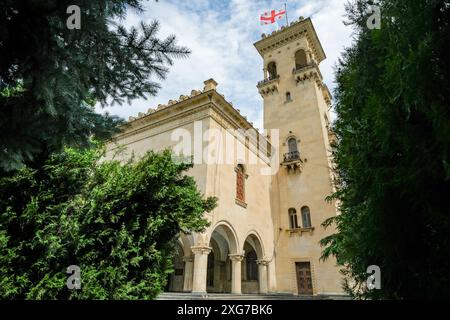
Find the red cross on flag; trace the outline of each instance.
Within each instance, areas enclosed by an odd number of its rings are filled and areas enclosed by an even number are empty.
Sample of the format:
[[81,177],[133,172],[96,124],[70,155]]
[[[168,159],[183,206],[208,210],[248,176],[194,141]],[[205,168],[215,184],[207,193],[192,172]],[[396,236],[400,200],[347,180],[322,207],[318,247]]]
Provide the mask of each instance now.
[[276,22],[276,20],[282,19],[285,15],[286,14],[286,10],[284,9],[280,9],[282,10],[272,10],[269,12],[264,12],[264,13],[260,15],[260,21],[261,25],[263,25],[272,24]]

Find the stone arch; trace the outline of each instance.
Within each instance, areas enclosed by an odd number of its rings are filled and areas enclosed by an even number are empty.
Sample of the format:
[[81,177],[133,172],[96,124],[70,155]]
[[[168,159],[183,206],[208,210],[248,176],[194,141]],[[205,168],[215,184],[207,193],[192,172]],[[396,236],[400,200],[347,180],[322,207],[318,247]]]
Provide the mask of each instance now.
[[222,236],[227,242],[229,248],[230,254],[234,254],[238,253],[238,248],[240,248],[238,239],[237,234],[235,230],[230,223],[225,220],[220,220],[222,221],[217,222],[211,230],[210,239],[213,237],[214,232],[216,232]]
[[206,278],[207,279],[206,288],[207,292],[211,292],[222,293],[231,291],[231,264],[230,255],[234,255],[238,254],[239,246],[237,234],[231,224],[223,220],[215,224],[211,232],[209,240],[209,247],[212,249],[208,256]]
[[174,271],[169,277],[167,286],[166,290],[173,292],[182,292],[184,287],[184,277],[185,271],[184,260],[185,252],[181,241],[176,241],[175,246],[175,250],[173,258],[173,265]]
[[241,251],[245,251],[244,250],[245,243],[248,239],[251,240],[251,244],[257,254],[258,259],[263,259],[265,255],[265,252],[263,243],[262,239],[259,234],[256,230],[250,230],[246,235],[244,239],[245,239]]
[[[262,275],[261,272],[268,272],[262,270],[260,264],[264,259],[265,253],[262,240],[259,234],[255,230],[251,230],[246,236],[245,240],[243,244],[244,257],[242,265],[241,280],[242,278],[242,293],[262,293],[261,288],[267,287],[267,275]],[[260,284],[265,281],[265,284]]]
[[184,253],[184,256],[188,257],[193,255],[192,254],[191,247],[195,244],[194,239],[192,234],[181,232],[179,236],[178,241],[181,245],[183,249]]

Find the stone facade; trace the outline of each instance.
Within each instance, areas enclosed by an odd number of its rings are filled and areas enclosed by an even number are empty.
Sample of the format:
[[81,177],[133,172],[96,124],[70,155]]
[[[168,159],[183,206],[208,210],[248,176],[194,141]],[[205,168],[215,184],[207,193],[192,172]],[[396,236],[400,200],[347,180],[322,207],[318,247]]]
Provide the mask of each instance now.
[[265,79],[258,84],[258,89],[264,100],[264,127],[269,130],[262,135],[216,89],[217,83],[212,79],[205,81],[203,90],[195,90],[167,103],[131,119],[124,131],[109,144],[106,158],[127,159],[133,155],[139,157],[149,150],[159,151],[170,147],[177,156],[193,155],[194,167],[187,173],[193,176],[204,196],[215,196],[219,199],[217,209],[204,215],[212,224],[203,234],[181,234],[174,264],[175,271],[170,280],[168,290],[198,293],[213,292],[252,293],[279,292],[297,294],[341,294],[340,277],[334,260],[320,261],[321,247],[317,242],[333,230],[325,231],[320,225],[325,219],[337,214],[335,205],[324,200],[333,190],[332,182],[328,122],[331,97],[322,80],[319,65],[325,56],[310,19],[301,19],[287,27],[263,38],[254,45],[263,58]]

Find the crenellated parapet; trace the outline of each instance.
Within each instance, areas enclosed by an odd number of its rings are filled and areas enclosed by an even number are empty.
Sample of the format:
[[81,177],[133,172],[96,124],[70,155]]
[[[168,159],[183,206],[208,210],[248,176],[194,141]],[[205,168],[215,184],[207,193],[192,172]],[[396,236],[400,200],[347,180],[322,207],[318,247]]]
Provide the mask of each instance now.
[[264,57],[265,53],[272,51],[296,40],[305,37],[310,45],[315,60],[319,63],[323,61],[326,57],[325,53],[316,33],[310,18],[305,19],[301,17],[296,21],[292,22],[288,27],[283,27],[279,30],[275,31],[268,35],[262,33],[262,39],[254,44],[260,55]]
[[180,102],[188,100],[191,98],[195,97],[203,93],[203,91],[199,90],[192,90],[190,94],[188,95],[180,95],[178,99],[171,99],[165,104],[160,104],[155,108],[149,108],[146,113],[140,112],[138,113],[137,117],[130,116],[128,120],[130,122],[132,122],[139,119],[152,114],[156,112],[178,104]]

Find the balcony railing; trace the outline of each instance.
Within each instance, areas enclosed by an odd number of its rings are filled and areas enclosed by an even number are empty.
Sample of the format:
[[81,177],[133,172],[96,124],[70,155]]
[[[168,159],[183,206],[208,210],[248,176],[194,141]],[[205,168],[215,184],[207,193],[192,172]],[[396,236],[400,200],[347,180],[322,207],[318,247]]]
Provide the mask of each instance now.
[[316,62],[311,62],[305,65],[298,65],[294,68],[293,69],[293,75],[296,76],[301,74],[306,71],[310,69],[315,69],[320,77],[321,79],[322,77],[322,75],[318,66]]
[[278,75],[274,76],[273,76],[258,82],[258,87],[263,86],[267,84],[272,82],[273,81],[278,80],[280,76]]
[[284,154],[284,162],[290,162],[298,160],[300,160],[300,155],[299,151],[293,151]]

